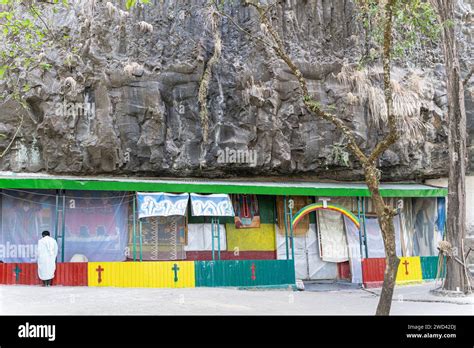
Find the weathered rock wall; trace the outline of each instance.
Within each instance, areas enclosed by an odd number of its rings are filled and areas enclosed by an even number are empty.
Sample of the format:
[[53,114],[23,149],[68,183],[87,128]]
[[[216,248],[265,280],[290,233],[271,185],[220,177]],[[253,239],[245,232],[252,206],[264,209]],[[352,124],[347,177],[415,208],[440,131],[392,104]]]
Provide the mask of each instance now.
[[[31,80],[32,89],[28,97],[31,113],[26,115],[19,135],[12,148],[0,162],[0,170],[91,175],[105,174],[122,175],[228,177],[250,175],[269,176],[278,175],[352,180],[361,178],[360,167],[335,144],[344,141],[329,123],[312,118],[300,105],[298,85],[285,66],[271,50],[251,40],[224,19],[219,28],[222,38],[222,56],[214,67],[208,94],[209,120],[209,144],[203,145],[198,93],[204,70],[215,46],[205,1],[157,0],[151,9],[134,9],[129,17],[109,15],[104,1],[72,1],[71,7],[56,14],[49,12],[50,22],[75,39],[78,54],[58,48],[44,53],[53,66],[48,72],[39,71]],[[326,0],[303,1],[289,0],[276,7],[274,18],[292,56],[301,68],[312,90],[323,104],[334,104],[341,117],[352,124],[363,149],[369,149],[383,133],[371,120],[369,103],[357,103],[348,96],[351,89],[337,78],[342,68],[356,62],[365,46],[352,0]],[[423,137],[416,141],[403,140],[387,151],[381,162],[385,179],[392,180],[446,176],[446,103],[440,50],[434,46],[420,47],[416,69],[403,65],[396,67],[393,74],[401,82],[415,74],[425,82],[418,103],[424,122],[433,125],[422,131]],[[0,132],[8,136],[0,140],[0,146],[4,148],[15,132],[20,108],[9,102],[0,109]],[[260,30],[255,12],[235,2],[224,9],[243,27],[256,31]],[[226,148],[232,150],[256,151],[257,164],[233,162],[233,158],[218,158]],[[71,102],[93,106],[91,110],[80,110],[73,115],[65,110]],[[138,23],[143,20],[153,25],[153,33],[140,31]],[[78,86],[73,87],[67,77],[72,77]],[[472,105],[471,95],[467,93],[468,105]]]

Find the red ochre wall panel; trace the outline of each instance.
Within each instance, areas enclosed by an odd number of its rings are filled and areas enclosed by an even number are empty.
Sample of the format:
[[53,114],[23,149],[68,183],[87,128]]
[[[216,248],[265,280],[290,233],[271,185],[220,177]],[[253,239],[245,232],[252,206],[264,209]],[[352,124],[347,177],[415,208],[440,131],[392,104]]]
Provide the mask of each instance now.
[[15,281],[15,284],[28,285],[36,285],[42,283],[38,276],[37,264],[33,263],[18,263],[14,265],[13,273],[13,277],[17,276],[15,270],[22,270],[19,273],[18,281]]
[[[0,264],[0,284],[36,285],[42,284],[42,283],[38,276],[37,265],[36,263],[10,263],[6,264]],[[56,267],[55,277],[53,280],[53,285],[76,286],[87,286],[87,263],[58,263]]]
[[34,285],[41,283],[38,277],[37,270],[37,264],[33,263],[5,263],[0,265],[0,282],[3,284]]
[[[237,255],[232,251],[221,251],[221,260],[276,260],[276,251],[240,251]],[[212,251],[186,251],[186,261],[207,261],[212,260]],[[215,258],[217,261],[218,255],[217,250],[215,253]]]
[[15,284],[15,279],[13,271],[14,265],[15,264],[7,264],[1,263],[0,266],[0,283],[3,284]]
[[378,287],[382,285],[384,277],[385,263],[385,258],[371,258],[367,259],[363,259],[362,262],[363,282],[366,287]]
[[338,271],[338,275],[339,279],[351,279],[350,265],[348,260],[345,262],[337,263]]
[[77,263],[58,263],[56,269],[55,278],[53,281],[53,285],[74,286],[88,286],[88,264],[85,262],[79,262]]

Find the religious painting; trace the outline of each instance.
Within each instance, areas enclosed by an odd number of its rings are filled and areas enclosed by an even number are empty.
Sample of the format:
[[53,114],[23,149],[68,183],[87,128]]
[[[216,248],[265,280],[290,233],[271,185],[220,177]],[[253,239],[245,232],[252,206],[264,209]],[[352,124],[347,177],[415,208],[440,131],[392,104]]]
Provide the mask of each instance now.
[[256,195],[236,194],[232,196],[232,200],[234,208],[235,215],[234,219],[235,223],[235,227],[238,229],[249,228],[260,228],[260,215],[257,196]]
[[65,262],[69,261],[75,255],[83,255],[89,261],[122,261],[126,259],[126,245],[128,218],[128,202],[131,196],[126,192],[90,191],[66,191],[65,230]]
[[29,263],[36,262],[37,258],[37,244],[43,230],[48,230],[54,238],[55,214],[55,208],[56,204],[55,191],[47,190],[31,190],[27,191],[15,190],[2,190],[2,206],[1,210],[2,216],[1,223],[0,246],[0,261],[8,263],[13,262],[20,262]]

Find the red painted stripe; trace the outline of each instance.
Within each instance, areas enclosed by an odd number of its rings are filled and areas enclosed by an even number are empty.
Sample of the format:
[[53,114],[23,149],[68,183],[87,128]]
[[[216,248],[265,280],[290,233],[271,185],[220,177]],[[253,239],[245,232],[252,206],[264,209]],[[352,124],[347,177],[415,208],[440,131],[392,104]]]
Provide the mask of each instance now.
[[[11,284],[34,285],[39,285],[43,283],[38,276],[37,263],[10,263],[6,264],[0,264],[0,284]],[[87,286],[87,263],[58,263],[56,266],[55,278],[53,280],[53,285],[76,286]],[[20,270],[17,282],[15,270],[17,266]]]
[[362,261],[363,283],[368,287],[373,287],[376,283],[377,285],[383,282],[384,276],[385,267],[386,263],[385,262],[385,258],[369,258],[367,259],[363,259]]
[[15,269],[18,267],[21,271],[18,278],[19,278],[18,282],[15,281],[15,284],[30,285],[37,285],[42,283],[38,276],[38,271],[37,264],[35,263],[16,263],[13,269],[13,277],[15,278],[16,274],[15,273]]
[[74,286],[88,286],[88,268],[86,262],[79,262],[77,263],[58,263],[56,268],[55,277],[53,281],[53,285]]
[[13,269],[14,264],[7,264],[4,263],[0,264],[0,278],[1,284],[15,284],[15,280],[14,276]]
[[337,263],[338,269],[338,274],[340,279],[351,279],[351,276],[349,260],[345,262]]
[[[276,251],[240,251],[237,255],[232,251],[221,251],[221,260],[276,260]],[[212,251],[186,251],[186,261],[205,261],[212,260]],[[215,252],[215,256],[217,260],[217,252]]]

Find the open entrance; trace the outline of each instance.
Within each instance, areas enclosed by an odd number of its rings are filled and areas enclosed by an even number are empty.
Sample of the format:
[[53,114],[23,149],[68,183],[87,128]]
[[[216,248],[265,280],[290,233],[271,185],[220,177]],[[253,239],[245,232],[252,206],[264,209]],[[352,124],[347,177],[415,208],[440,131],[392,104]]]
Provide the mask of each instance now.
[[[288,244],[290,240],[290,248],[294,256],[296,278],[303,280],[346,280],[350,281],[352,277],[350,263],[350,256],[346,225],[350,225],[358,231],[360,227],[359,220],[352,212],[340,206],[323,201],[322,203],[315,203],[304,206],[293,215],[291,211],[294,204],[289,204],[289,222],[290,235],[288,239],[288,231],[277,233],[278,258],[284,258]],[[314,213],[314,220],[309,223],[308,217],[309,213]],[[297,229],[301,232],[294,233]]]

